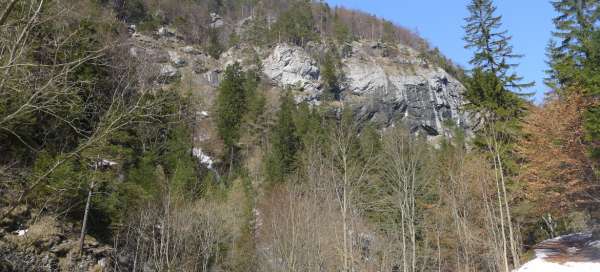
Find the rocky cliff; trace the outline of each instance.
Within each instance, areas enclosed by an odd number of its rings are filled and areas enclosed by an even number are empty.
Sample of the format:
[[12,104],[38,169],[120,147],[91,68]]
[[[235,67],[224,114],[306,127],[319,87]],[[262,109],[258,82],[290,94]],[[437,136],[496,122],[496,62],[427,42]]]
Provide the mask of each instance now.
[[[444,70],[420,58],[417,51],[398,44],[394,55],[389,55],[382,44],[374,42],[360,41],[351,44],[351,52],[342,59],[343,73],[341,100],[351,107],[357,120],[374,123],[383,128],[393,126],[399,123],[404,123],[414,132],[422,131],[431,136],[436,136],[445,132],[444,124],[450,121],[466,130],[470,127],[468,115],[461,111],[464,101],[461,95],[464,90],[464,86]],[[318,103],[322,93],[319,67],[304,49],[280,43],[263,62],[265,75],[282,87],[302,88],[301,99]]]
[[[416,50],[402,45],[389,46],[381,43],[369,41],[356,41],[348,45],[349,50],[342,59],[341,104],[352,109],[356,120],[363,122],[371,122],[383,129],[401,124],[406,125],[413,133],[422,133],[432,137],[449,133],[446,124],[452,123],[468,132],[471,126],[468,114],[462,111],[464,103],[462,93],[465,88],[458,80],[439,67],[421,58]],[[227,65],[237,61],[246,68],[260,66],[266,80],[270,81],[274,87],[280,90],[287,88],[294,89],[297,102],[306,101],[316,105],[323,102],[323,86],[319,63],[313,56],[323,51],[324,45],[313,43],[303,48],[282,43],[269,48],[256,48],[244,46],[234,47],[223,53],[218,60],[210,57],[198,49],[182,43],[174,33],[169,35],[161,33],[153,37],[134,34],[131,52],[156,65],[159,73],[158,79],[167,84],[174,79],[181,77],[194,91],[202,93],[209,103],[219,82],[220,75]]]

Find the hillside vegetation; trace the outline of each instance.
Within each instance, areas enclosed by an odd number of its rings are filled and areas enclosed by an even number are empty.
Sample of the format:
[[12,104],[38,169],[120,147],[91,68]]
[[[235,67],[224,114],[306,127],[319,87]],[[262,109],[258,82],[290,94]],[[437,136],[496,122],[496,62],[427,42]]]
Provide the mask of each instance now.
[[[530,260],[532,245],[554,236],[581,231],[600,233],[598,202],[599,111],[597,103],[600,54],[599,6],[593,0],[577,6],[574,1],[554,1],[558,43],[549,45],[550,64],[548,84],[554,89],[542,106],[532,105],[522,90],[532,85],[513,72],[518,58],[491,0],[470,0],[465,27],[465,46],[473,51],[472,71],[463,71],[414,32],[374,16],[312,0],[0,0],[0,271],[508,271]],[[407,82],[407,100],[435,105],[412,105],[372,99],[367,92],[348,91],[351,76],[343,72],[365,60],[402,68],[396,83],[420,77],[419,73],[435,71],[435,85]],[[285,71],[302,79],[307,73],[319,95],[305,100],[306,86],[280,86],[264,70],[264,61],[273,51],[305,56],[307,71]],[[346,101],[360,100],[374,108],[401,112],[405,119],[381,127]],[[417,127],[406,121],[438,118],[444,119],[443,131],[418,123]],[[462,107],[459,114],[446,103],[435,104],[439,97]],[[455,116],[469,116],[468,125],[453,121]],[[388,94],[388,77],[378,95]],[[432,108],[433,118],[420,110]]]

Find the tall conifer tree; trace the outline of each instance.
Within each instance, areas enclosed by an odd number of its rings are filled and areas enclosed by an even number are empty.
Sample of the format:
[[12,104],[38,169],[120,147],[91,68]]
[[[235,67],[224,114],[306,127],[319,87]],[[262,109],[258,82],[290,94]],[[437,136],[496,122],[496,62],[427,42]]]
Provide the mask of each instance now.
[[295,169],[296,155],[297,152],[300,147],[300,141],[298,137],[295,123],[293,117],[296,107],[292,95],[288,91],[281,96],[281,106],[277,116],[277,121],[272,131],[272,142],[271,151],[269,155],[267,166],[267,171],[270,181],[282,181],[284,177]]
[[510,180],[517,170],[513,146],[520,131],[519,120],[524,116],[525,108],[525,102],[521,95],[510,90],[520,90],[534,83],[521,83],[522,78],[513,71],[517,64],[510,62],[522,56],[513,53],[513,48],[510,44],[511,37],[506,30],[502,30],[502,17],[495,14],[497,9],[491,0],[472,0],[468,7],[471,16],[465,18],[465,48],[474,50],[474,55],[470,62],[474,67],[471,77],[467,80],[467,90],[465,96],[469,100],[471,108],[482,115],[483,128],[476,139],[476,144],[489,155],[490,162],[496,171],[496,178],[498,206],[498,221],[502,253],[503,269],[509,271],[511,266],[518,266],[520,261],[517,236],[514,229],[510,206],[511,185],[515,186],[515,180]]
[[591,44],[593,33],[598,29],[597,24],[600,18],[600,2],[593,0],[560,0],[552,2],[553,7],[559,15],[553,19],[556,29],[553,33],[555,40],[551,41],[548,47],[549,66],[552,68],[548,71],[549,77],[545,82],[554,89],[558,89],[562,87],[567,86],[581,80],[580,71],[586,65],[585,60],[593,54]]
[[240,137],[240,128],[245,111],[246,105],[246,92],[244,88],[244,74],[242,73],[240,64],[236,62],[226,68],[223,79],[219,85],[216,106],[217,129],[220,136],[229,150],[233,149]]
[[502,17],[495,14],[497,9],[491,0],[472,0],[468,7],[470,16],[465,18],[466,24],[464,27],[466,34],[464,38],[466,43],[465,48],[474,50],[474,55],[470,61],[470,64],[486,72],[493,73],[503,81],[506,87],[511,88],[519,89],[533,85],[533,83],[522,83],[522,78],[512,71],[518,64],[511,63],[511,60],[523,57],[514,53],[513,48],[510,42],[512,38],[506,30],[502,30]]

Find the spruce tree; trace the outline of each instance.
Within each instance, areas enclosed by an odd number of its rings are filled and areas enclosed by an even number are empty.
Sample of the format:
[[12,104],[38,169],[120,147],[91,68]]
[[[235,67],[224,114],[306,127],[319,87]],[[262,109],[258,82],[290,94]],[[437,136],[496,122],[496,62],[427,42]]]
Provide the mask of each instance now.
[[552,40],[548,47],[549,64],[551,68],[548,72],[549,76],[546,82],[549,86],[556,90],[564,86],[567,86],[580,80],[580,75],[579,70],[586,64],[582,63],[590,56],[590,42],[592,38],[592,34],[598,29],[597,24],[600,17],[600,2],[593,0],[560,0],[551,2],[558,15],[553,20],[556,29],[553,33],[554,38],[559,42]]
[[554,37],[561,41],[557,48],[566,55],[575,56],[580,55],[582,46],[585,41],[589,40],[593,31],[596,27],[595,25],[599,17],[598,10],[600,3],[596,0],[560,0],[551,2],[555,10],[559,15],[553,19],[556,29],[553,33]]
[[277,22],[273,29],[274,30],[275,40],[278,42],[282,42],[286,41],[302,47],[307,42],[316,38],[315,23],[312,12],[312,7],[310,1],[304,0],[296,0],[287,11],[283,12],[279,17]]
[[600,97],[600,29],[598,25],[600,18],[600,2],[592,0],[562,0],[551,2],[559,15],[554,20],[556,29],[553,33],[554,38],[559,42],[551,41],[548,50],[550,68],[547,83],[560,95],[567,96],[572,92],[577,92],[585,97],[589,102],[584,114],[584,127],[586,134],[585,140],[590,146],[591,158],[600,159],[600,107],[597,102]]
[[240,138],[240,129],[246,106],[246,92],[244,88],[244,74],[242,73],[240,64],[236,62],[226,68],[223,79],[220,84],[218,90],[218,94],[216,104],[216,117],[218,133],[227,148],[231,153]]
[[218,30],[214,28],[210,28],[208,31],[208,38],[207,51],[210,56],[216,59],[218,59],[223,51],[224,50],[219,39],[219,32]]
[[339,100],[340,93],[341,89],[339,85],[339,75],[335,64],[339,61],[333,53],[329,51],[323,60],[321,67],[321,72],[322,78],[324,82],[324,92],[325,100]]
[[516,158],[513,146],[520,131],[519,122],[524,115],[525,103],[520,94],[515,93],[510,90],[520,90],[534,83],[519,83],[523,79],[512,71],[517,65],[509,62],[522,56],[513,53],[513,49],[510,43],[511,38],[505,30],[501,30],[501,16],[496,15],[496,8],[491,0],[472,0],[468,7],[471,16],[465,18],[465,48],[474,50],[474,55],[470,62],[474,67],[471,77],[467,81],[467,90],[465,95],[472,110],[480,113],[483,125],[475,140],[475,144],[489,156],[490,164],[494,165],[497,172],[496,177],[500,215],[502,239],[506,240],[503,244],[503,265],[505,270],[509,270],[509,256],[512,261],[512,265],[519,266],[518,244],[514,230],[509,201],[512,186],[518,187],[515,180],[511,179],[516,173]]
[[300,147],[300,141],[297,134],[297,130],[293,119],[296,108],[293,98],[290,92],[288,91],[281,96],[281,106],[277,116],[277,121],[272,131],[272,145],[267,164],[267,173],[268,177],[271,182],[283,181],[286,175],[290,174],[295,169],[296,159],[296,154]]
[[465,18],[466,24],[464,27],[466,34],[464,38],[466,43],[465,48],[474,50],[474,56],[470,59],[470,64],[483,71],[492,73],[502,80],[507,88],[513,88],[519,90],[523,88],[532,86],[534,83],[522,83],[522,78],[512,71],[519,64],[511,63],[512,60],[523,56],[514,53],[513,48],[510,42],[512,38],[506,30],[502,30],[502,17],[495,14],[497,9],[491,0],[472,0],[470,4],[467,6],[470,16]]

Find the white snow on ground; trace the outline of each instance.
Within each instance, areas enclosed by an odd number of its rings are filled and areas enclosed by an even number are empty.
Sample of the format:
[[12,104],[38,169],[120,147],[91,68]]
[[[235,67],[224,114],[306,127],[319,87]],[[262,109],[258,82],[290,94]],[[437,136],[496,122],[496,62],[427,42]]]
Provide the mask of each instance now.
[[582,262],[569,262],[561,264],[549,262],[543,259],[538,257],[522,266],[522,267],[514,272],[596,272],[600,271],[600,263]]
[[209,113],[206,111],[197,111],[196,114],[198,116],[200,116],[204,118],[209,117]]
[[211,157],[210,157],[204,153],[203,152],[201,148],[193,148],[192,151],[193,156],[194,156],[199,159],[201,163],[205,165],[210,169],[212,169],[214,162]]
[[[536,258],[525,264],[520,268],[512,272],[600,272],[600,262],[572,262],[558,263],[547,261],[545,259],[551,251],[543,249],[536,249]],[[591,239],[591,233],[576,233],[568,235],[561,236],[545,241],[546,242],[556,242],[565,239],[567,240],[572,239]],[[600,241],[586,242],[586,246],[596,247],[600,245]],[[575,252],[580,249],[574,248],[570,248],[567,250]]]

